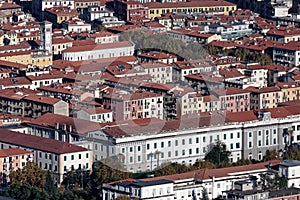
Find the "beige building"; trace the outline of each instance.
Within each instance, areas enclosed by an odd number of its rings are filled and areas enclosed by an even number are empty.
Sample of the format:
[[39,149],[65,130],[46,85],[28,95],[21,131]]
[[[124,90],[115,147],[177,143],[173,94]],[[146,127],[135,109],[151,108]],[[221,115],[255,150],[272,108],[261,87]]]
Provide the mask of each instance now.
[[48,170],[53,173],[54,182],[58,184],[62,182],[64,174],[72,170],[80,169],[87,170],[91,170],[92,166],[92,151],[88,149],[74,145],[69,143],[41,137],[20,133],[15,132],[4,129],[0,129],[0,141],[1,149],[18,148],[33,152],[33,161],[40,167],[44,170]]
[[163,63],[161,62],[152,62],[148,63],[142,63],[140,64],[144,69],[146,73],[152,76],[152,82],[165,84],[167,83],[171,83],[172,81],[172,65]]

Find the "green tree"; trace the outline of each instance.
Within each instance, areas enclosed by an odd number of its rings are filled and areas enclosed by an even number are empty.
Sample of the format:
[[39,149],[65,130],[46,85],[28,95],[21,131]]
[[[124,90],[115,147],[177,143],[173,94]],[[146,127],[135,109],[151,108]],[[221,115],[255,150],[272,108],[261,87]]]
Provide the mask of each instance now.
[[213,163],[209,161],[197,161],[193,164],[192,168],[193,166],[193,169],[201,169],[205,168],[212,169],[216,168],[216,165]]
[[264,156],[263,157],[263,161],[268,161],[278,159],[280,157],[277,151],[275,150],[277,149],[272,149],[274,150],[267,150]]
[[122,195],[123,196],[119,196],[115,199],[118,200],[131,200],[130,197]]
[[204,160],[212,163],[219,167],[223,165],[224,167],[225,163],[229,163],[229,157],[231,153],[227,149],[226,144],[218,140],[216,143],[210,146],[209,151],[205,156]]
[[50,197],[54,197],[57,193],[57,189],[54,183],[52,175],[51,174],[49,170],[48,172],[47,170],[46,181],[44,188],[45,192],[47,192]]
[[296,148],[292,147],[290,148],[289,149],[286,153],[285,152],[284,159],[291,160],[300,160],[300,150]]
[[219,51],[219,49],[215,46],[212,45],[212,44],[208,44],[204,46],[204,47],[208,54],[212,55],[216,55]]
[[252,162],[248,159],[241,159],[239,160],[235,163],[233,164],[236,166],[240,166],[252,164]]
[[20,182],[18,182],[10,184],[6,192],[5,191],[5,196],[10,197],[15,199],[30,200],[34,199],[35,200],[48,200],[49,198],[48,194],[44,191],[37,187],[31,186],[27,184],[24,184]]
[[37,187],[41,189],[44,188],[46,181],[46,171],[42,170],[42,169],[32,162],[28,162],[24,168],[23,169],[19,169],[10,173],[10,177],[11,183],[21,182],[21,183]]

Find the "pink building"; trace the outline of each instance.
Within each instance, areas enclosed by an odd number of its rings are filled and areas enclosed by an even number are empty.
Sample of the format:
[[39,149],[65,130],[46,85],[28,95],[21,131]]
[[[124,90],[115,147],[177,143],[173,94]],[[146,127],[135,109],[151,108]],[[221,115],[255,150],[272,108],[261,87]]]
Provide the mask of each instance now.
[[156,118],[163,119],[163,95],[157,93],[139,90],[132,94],[128,94],[117,90],[109,89],[103,96],[103,104],[105,109],[109,109],[113,111],[114,120],[129,120],[141,118]]
[[236,88],[228,88],[225,90],[223,90],[219,89],[212,92],[218,97],[221,104],[221,109],[224,110],[231,112],[241,112],[250,110],[250,92],[242,89]]
[[17,169],[21,169],[26,166],[26,163],[29,162],[33,162],[33,158],[34,154],[33,152],[17,148],[11,148],[7,149],[1,149],[0,152],[0,183],[5,183],[9,182],[9,177],[8,177],[11,171],[16,171]]

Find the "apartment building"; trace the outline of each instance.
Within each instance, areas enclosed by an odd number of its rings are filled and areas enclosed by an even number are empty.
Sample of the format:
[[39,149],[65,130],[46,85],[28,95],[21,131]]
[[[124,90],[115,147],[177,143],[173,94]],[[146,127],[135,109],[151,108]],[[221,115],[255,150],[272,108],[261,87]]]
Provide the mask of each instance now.
[[300,64],[300,42],[298,41],[292,41],[287,43],[275,46],[274,45],[273,52],[273,60],[275,64],[279,64],[285,66],[299,66]]
[[45,9],[49,8],[58,7],[62,7],[66,6],[71,9],[74,9],[75,7],[75,5],[74,0],[66,0],[62,1],[58,0],[33,0],[32,3],[32,14],[38,18],[38,19],[42,20],[46,17],[44,17],[44,13]]
[[1,90],[0,99],[0,110],[4,113],[6,113],[24,117],[34,117],[32,118],[38,117],[48,112],[62,115],[67,116],[69,115],[69,104],[59,99],[38,95],[34,91],[23,89],[7,89]]
[[194,1],[182,2],[154,2],[144,3],[144,6],[148,7],[148,18],[152,18],[159,17],[164,14],[172,12],[173,13],[182,13],[189,14],[201,12],[214,11],[218,11],[222,12],[226,15],[227,14],[231,11],[236,10],[236,5],[228,2],[226,1],[196,1],[192,0]]
[[33,162],[34,153],[33,152],[17,148],[11,148],[7,149],[1,149],[0,152],[0,164],[1,184],[5,184],[10,181],[9,176],[10,172],[15,171],[19,169],[23,169],[26,166],[27,162]]
[[48,21],[52,22],[54,26],[59,27],[59,25],[61,25],[63,21],[66,21],[76,17],[78,18],[79,16],[78,12],[74,9],[69,9],[69,7],[65,6],[61,6],[63,7],[58,7],[46,8],[44,11],[44,16]]
[[283,160],[279,165],[279,175],[287,178],[287,186],[290,187],[300,188],[300,162],[297,160]]
[[88,23],[78,18],[71,18],[68,20],[64,20],[62,23],[62,27],[69,32],[79,33],[90,32],[91,30],[91,24]]
[[123,93],[115,89],[115,90],[106,91],[107,93],[103,95],[103,105],[105,109],[108,109],[113,111],[114,120],[118,121],[119,120],[128,120],[142,118],[149,118],[153,117],[163,119],[163,95],[158,93],[143,91],[137,91],[131,94],[129,93]]
[[148,10],[147,6],[146,6],[141,3],[137,1],[131,1],[133,0],[127,1],[122,0],[119,0],[115,1],[114,9],[116,16],[120,19],[127,21],[133,21],[137,20],[148,19],[149,18],[148,14]]
[[149,52],[141,53],[137,55],[139,62],[159,62],[167,64],[170,64],[174,62],[177,62],[177,55],[172,54],[164,52],[152,51]]
[[91,170],[92,164],[92,151],[85,148],[81,147],[68,143],[46,138],[15,132],[4,129],[0,129],[0,141],[1,149],[19,148],[28,151],[33,152],[33,162],[35,163],[44,170],[48,170],[52,172],[55,184],[59,184],[63,181],[63,177],[66,172],[77,169]]
[[283,26],[278,28],[269,30],[266,34],[266,38],[270,39],[271,40],[276,41],[283,44],[286,43],[288,43],[292,41],[300,41],[300,29],[298,28],[291,28],[283,27]]
[[227,88],[224,90],[220,90],[222,89],[212,91],[213,94],[218,97],[221,105],[221,110],[225,110],[229,112],[241,112],[250,110],[250,92],[242,89],[234,88]]
[[154,62],[156,63],[151,62],[153,63],[140,63],[140,66],[144,69],[146,73],[151,75],[152,77],[152,82],[165,84],[168,83],[172,83],[172,67],[171,65],[160,62]]
[[277,107],[277,104],[282,102],[283,100],[282,92],[280,88],[276,86],[271,86],[262,88],[253,87],[249,87],[244,90],[246,90],[250,92],[250,106],[251,110],[256,109],[272,108]]
[[277,82],[276,85],[281,89],[282,95],[282,100],[283,102],[290,101],[298,100],[300,99],[299,94],[300,96],[300,88],[299,84],[298,84],[294,82]]
[[86,120],[100,123],[111,122],[113,121],[113,114],[111,110],[107,110],[102,108],[94,107],[96,108],[83,108],[78,111],[75,111],[74,116],[77,118]]

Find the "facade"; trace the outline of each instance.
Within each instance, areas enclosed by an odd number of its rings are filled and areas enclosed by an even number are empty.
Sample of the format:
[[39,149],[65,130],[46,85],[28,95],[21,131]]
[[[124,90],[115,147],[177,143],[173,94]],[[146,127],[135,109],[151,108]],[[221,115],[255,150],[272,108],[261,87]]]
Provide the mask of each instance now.
[[287,178],[287,186],[290,187],[300,188],[300,162],[296,160],[283,160],[279,165],[279,175]]
[[111,122],[113,121],[113,115],[112,111],[101,108],[97,108],[98,107],[94,108],[90,108],[82,109],[78,111],[76,111],[75,117],[77,118],[100,123]]
[[33,152],[33,162],[43,169],[52,172],[54,179],[54,183],[59,185],[62,181],[65,173],[73,169],[91,170],[92,164],[92,154],[91,150],[68,143],[46,138],[15,132],[3,129],[0,129],[0,141],[1,149],[18,148]]
[[33,0],[32,3],[32,14],[38,18],[38,19],[43,20],[44,18],[44,11],[46,8],[59,7],[66,6],[70,8],[71,9],[75,9],[74,0],[66,0],[62,1],[58,0]]
[[71,18],[68,20],[63,21],[62,26],[65,29],[69,32],[81,33],[86,32],[90,32],[91,30],[91,24],[87,23],[84,21],[80,19],[76,18]]
[[64,21],[70,20],[70,19],[78,17],[76,18],[80,17],[79,16],[78,12],[74,9],[75,10],[71,10],[67,7],[53,7],[51,8],[46,8],[44,11],[44,16],[48,21],[52,22],[54,26],[59,27],[62,23]]
[[62,58],[63,56],[63,60],[76,61],[84,60],[88,60],[104,58],[112,58],[122,56],[129,56],[133,55],[134,51],[134,46],[132,43],[128,42],[117,42],[113,43],[105,44],[100,44],[84,46],[77,46],[71,47],[63,51]]
[[120,19],[127,21],[133,21],[146,19],[150,18],[148,16],[148,10],[147,6],[146,6],[141,3],[137,1],[131,1],[133,0],[128,1],[120,0],[115,0],[114,3],[114,8],[116,16]]
[[[231,191],[234,187],[235,183],[241,182],[245,180],[251,182],[248,177],[254,177],[258,179],[257,182],[261,179],[259,174],[265,174],[268,170],[267,166],[269,164],[265,161],[264,163],[254,164],[246,166],[231,167],[219,169],[202,169],[184,173],[158,177],[137,180],[133,179],[128,179],[115,182],[114,183],[104,184],[102,188],[103,200],[113,199],[121,195],[133,197],[144,200],[149,198],[166,200],[175,199],[199,199],[203,198],[203,189],[207,189],[207,195],[210,200],[218,197],[223,196],[222,191]],[[271,164],[276,165],[281,161],[275,160],[270,162]],[[264,199],[269,199],[267,193],[265,197]],[[228,200],[230,199],[224,198]],[[240,200],[239,198],[235,198]]]
[[172,67],[171,65],[159,62],[155,62],[157,63],[142,63],[140,64],[145,70],[147,74],[150,74],[153,78],[152,77],[152,82],[164,84],[173,82],[172,81]]
[[7,184],[5,183],[9,182],[9,176],[10,172],[15,171],[19,169],[22,169],[26,166],[27,162],[33,162],[33,158],[34,154],[33,152],[17,148],[11,148],[7,149],[1,149],[0,152],[0,171],[2,184]]
[[116,90],[114,91],[110,91],[103,95],[103,104],[105,109],[113,110],[113,119],[117,121],[122,120],[127,120],[143,118],[149,118],[154,117],[159,119],[163,119],[163,95],[158,93],[142,91],[137,91],[132,94],[123,94]]
[[231,11],[236,10],[236,5],[225,1],[212,1],[208,0],[210,1],[200,1],[178,2],[167,2],[163,3],[157,2],[151,2],[143,4],[148,8],[148,17],[151,18],[159,17],[163,14],[170,13],[168,12],[177,13],[182,13],[189,14],[201,12],[212,11],[222,11],[225,15]]
[[292,41],[285,44],[275,46],[273,49],[273,61],[275,64],[279,64],[285,66],[299,66],[300,64],[300,42],[298,41]]

